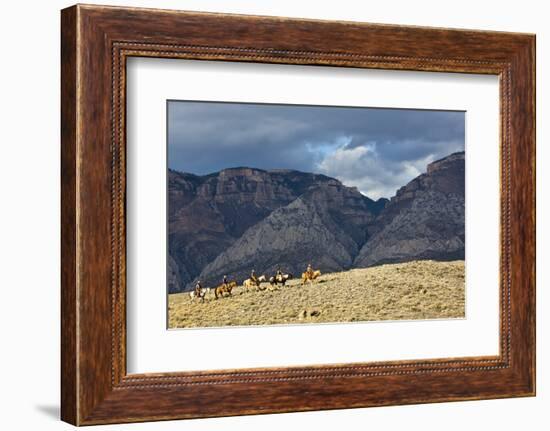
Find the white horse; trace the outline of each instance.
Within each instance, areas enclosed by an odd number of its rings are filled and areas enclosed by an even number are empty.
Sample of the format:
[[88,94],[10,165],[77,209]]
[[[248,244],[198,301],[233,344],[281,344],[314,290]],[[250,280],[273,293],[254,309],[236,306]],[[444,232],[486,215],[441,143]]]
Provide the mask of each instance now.
[[259,286],[259,281],[255,281],[250,278],[249,278],[243,281],[243,287],[247,289],[248,290],[251,288],[255,287],[258,288]]
[[266,281],[266,276],[264,275],[260,275],[262,276],[257,277],[255,282],[253,279],[249,278],[245,280],[244,279],[243,285],[247,290],[251,288],[261,289],[260,287],[261,283]]
[[210,293],[210,288],[201,288],[198,295],[196,291],[193,291],[189,292],[189,294],[192,302],[193,301],[196,299],[199,299],[204,302],[206,295]]

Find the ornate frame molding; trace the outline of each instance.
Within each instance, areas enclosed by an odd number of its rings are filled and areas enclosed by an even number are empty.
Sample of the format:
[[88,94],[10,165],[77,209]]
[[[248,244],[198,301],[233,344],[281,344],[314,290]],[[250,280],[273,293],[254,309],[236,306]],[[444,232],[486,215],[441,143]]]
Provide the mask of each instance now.
[[[534,36],[515,34],[254,17],[79,5],[62,11],[62,340],[62,419],[74,424],[89,424],[337,408],[533,395],[535,371],[534,216]],[[126,375],[125,262],[126,59],[132,56],[293,64],[494,74],[500,76],[501,132],[501,213],[500,352],[498,356],[300,367]],[[229,396],[238,401],[230,405],[216,401]],[[245,396],[253,390],[257,394],[254,401]],[[337,34],[341,37],[331,42],[327,34]],[[306,386],[310,395],[305,399],[300,395]],[[258,27],[270,30],[256,36]],[[314,33],[320,41],[307,40]]]

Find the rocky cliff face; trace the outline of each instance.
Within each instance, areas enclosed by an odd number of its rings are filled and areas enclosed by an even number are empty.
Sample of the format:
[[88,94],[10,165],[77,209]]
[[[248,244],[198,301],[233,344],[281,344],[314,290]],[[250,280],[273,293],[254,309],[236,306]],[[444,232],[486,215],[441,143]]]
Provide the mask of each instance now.
[[356,190],[344,186],[339,182],[334,180],[314,187],[289,204],[274,211],[267,217],[246,231],[232,246],[222,253],[210,264],[205,267],[200,276],[208,285],[221,279],[224,274],[231,274],[232,278],[243,279],[249,276],[251,269],[255,269],[256,274],[273,274],[279,266],[286,272],[299,276],[310,262],[324,271],[338,271],[352,267],[354,258],[367,238],[369,228],[376,217],[375,203],[362,195]]
[[400,189],[392,200],[381,199],[376,202],[336,180],[326,176],[287,170],[266,171],[248,168],[231,168],[212,175],[198,176],[169,171],[169,247],[168,280],[170,292],[189,290],[198,277],[207,285],[218,284],[224,274],[242,281],[254,268],[257,274],[272,274],[278,266],[298,276],[310,262],[325,272],[417,259],[431,259],[444,260],[464,257],[464,153],[456,153],[429,165],[427,171]]
[[[199,176],[170,171],[168,180],[169,218],[169,292],[176,292],[189,288],[191,284],[207,265],[224,252],[251,227],[263,220],[274,211],[288,205],[307,192],[317,187],[330,184],[333,190],[330,199],[335,202],[340,199],[341,206],[346,198],[348,203],[359,197],[359,205],[371,205],[379,211],[385,202],[376,203],[354,191],[355,197],[338,196],[337,190],[349,190],[336,180],[322,175],[286,170],[267,171],[248,168],[232,168],[211,175]],[[342,222],[355,217],[360,218],[366,216],[354,214],[352,204],[349,209],[341,211]],[[364,232],[359,228],[350,227],[356,237],[364,237]],[[370,220],[374,219],[373,214],[369,214]]]
[[400,189],[377,218],[375,232],[359,253],[354,262],[354,267],[365,267],[383,263],[403,262],[415,259],[432,259],[441,260],[464,259],[465,243],[465,169],[464,152],[453,154],[429,165],[426,173],[421,175]]

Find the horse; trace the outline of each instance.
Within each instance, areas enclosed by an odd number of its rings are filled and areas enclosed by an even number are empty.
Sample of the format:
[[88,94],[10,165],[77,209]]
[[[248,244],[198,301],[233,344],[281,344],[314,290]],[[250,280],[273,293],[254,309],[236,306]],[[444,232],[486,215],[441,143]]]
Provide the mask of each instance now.
[[210,292],[210,288],[201,288],[199,291],[198,296],[197,293],[195,290],[188,293],[191,299],[191,301],[194,301],[196,299],[200,299],[203,303],[205,299],[205,296]]
[[254,287],[258,288],[260,284],[260,283],[259,279],[255,280],[249,278],[243,281],[243,288],[244,286],[247,290]]
[[258,289],[262,290],[260,284],[261,286],[261,283],[266,281],[266,275],[262,275],[258,277],[257,276],[256,280],[249,278],[243,281],[243,285],[247,290],[253,287],[255,287]]
[[225,292],[226,293],[230,296],[231,296],[231,292],[233,288],[237,287],[237,285],[238,285],[236,281],[231,281],[226,284],[222,284],[215,288],[214,290],[215,298],[218,299],[218,297],[224,297]]
[[270,277],[269,281],[272,286],[274,285],[278,285],[279,283],[285,286],[286,282],[294,277],[289,273],[286,274],[283,274]]
[[302,273],[302,283],[300,284],[304,285],[307,281],[311,281],[312,282],[318,278],[320,275],[321,277],[321,271],[319,270],[315,270],[317,271],[310,272],[306,272]]

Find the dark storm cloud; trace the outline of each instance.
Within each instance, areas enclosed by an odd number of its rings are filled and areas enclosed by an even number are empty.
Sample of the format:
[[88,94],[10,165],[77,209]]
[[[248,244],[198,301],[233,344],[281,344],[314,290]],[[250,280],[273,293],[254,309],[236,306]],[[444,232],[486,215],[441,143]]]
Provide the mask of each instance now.
[[206,174],[230,167],[247,166],[265,169],[282,168],[321,173],[338,178],[346,184],[356,186],[365,194],[374,198],[393,195],[396,189],[424,171],[427,163],[464,148],[464,112],[440,111],[276,105],[170,101],[168,105],[168,127],[169,167],[184,172]]

